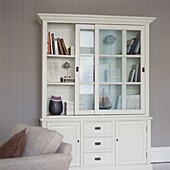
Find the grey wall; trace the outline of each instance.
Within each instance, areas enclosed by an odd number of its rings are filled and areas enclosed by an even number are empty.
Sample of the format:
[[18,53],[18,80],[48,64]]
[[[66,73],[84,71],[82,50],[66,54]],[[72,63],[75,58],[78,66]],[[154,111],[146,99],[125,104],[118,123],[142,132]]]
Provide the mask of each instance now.
[[169,76],[170,72],[170,4],[170,0],[0,0],[0,140],[4,140],[10,131],[17,122],[24,122],[33,125],[37,125],[41,110],[41,57],[41,41],[40,26],[35,20],[36,15],[38,12],[59,13],[95,14],[147,16],[153,16],[158,18],[151,26],[150,65],[150,106],[151,116],[153,116],[152,129],[152,146],[170,146],[170,103],[169,105],[170,97],[170,80]]

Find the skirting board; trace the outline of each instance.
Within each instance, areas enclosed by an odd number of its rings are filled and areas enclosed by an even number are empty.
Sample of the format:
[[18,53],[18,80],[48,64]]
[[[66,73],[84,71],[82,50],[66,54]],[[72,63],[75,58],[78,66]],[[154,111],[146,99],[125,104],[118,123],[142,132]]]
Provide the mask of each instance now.
[[152,147],[151,150],[151,162],[153,163],[166,162],[170,162],[170,147]]

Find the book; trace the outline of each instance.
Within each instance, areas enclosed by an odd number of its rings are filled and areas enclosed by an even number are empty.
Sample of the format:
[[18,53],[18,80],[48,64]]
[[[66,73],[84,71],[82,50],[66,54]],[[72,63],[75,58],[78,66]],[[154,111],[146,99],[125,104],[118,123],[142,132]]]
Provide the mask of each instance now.
[[135,69],[134,69],[130,71],[129,75],[128,82],[133,82],[134,81],[135,73]]
[[51,42],[50,37],[51,39],[50,32],[48,32],[47,35],[47,54],[51,54]]
[[55,54],[59,54],[58,47],[57,38],[54,39],[55,45]]
[[136,52],[134,52],[139,40],[140,39],[136,37],[135,39],[134,37],[134,41],[130,49],[129,54],[134,54]]
[[70,55],[74,55],[75,53],[74,46],[72,46],[68,48],[68,54]]
[[50,32],[50,49],[51,53],[49,54],[53,54],[52,41],[52,34]]
[[68,52],[63,38],[60,38],[60,41],[63,49],[64,55],[68,55]]
[[52,44],[52,53],[50,54],[56,54],[55,51],[55,42],[54,33],[51,33],[52,42],[51,46]]
[[127,41],[127,54],[129,54],[131,48],[134,41],[134,39],[131,39]]
[[140,65],[139,63],[138,68],[138,75],[137,82],[140,82],[141,80],[141,73],[140,68],[141,70]]
[[140,54],[140,50],[141,40],[139,39],[134,50],[134,54]]
[[139,64],[135,64],[133,65],[132,66],[132,70],[135,70],[134,80],[132,81],[137,82],[138,80],[138,74],[139,68]]
[[60,55],[64,55],[64,53],[60,39],[61,38],[57,38],[58,47],[59,53]]
[[115,107],[113,108],[118,109],[122,109],[122,96],[120,95],[118,95],[115,105]]

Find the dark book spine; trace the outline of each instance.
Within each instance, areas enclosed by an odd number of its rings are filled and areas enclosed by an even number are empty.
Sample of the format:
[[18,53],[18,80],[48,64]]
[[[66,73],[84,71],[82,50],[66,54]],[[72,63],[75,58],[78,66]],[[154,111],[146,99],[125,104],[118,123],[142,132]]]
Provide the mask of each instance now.
[[134,38],[134,41],[129,52],[129,54],[134,54],[135,49],[137,44],[138,44],[139,38]]
[[64,54],[61,43],[60,38],[57,38],[57,40],[59,52],[60,55],[64,55]]
[[51,34],[52,40],[52,49],[54,55],[55,53],[55,42],[54,33]]
[[68,53],[65,43],[63,38],[60,39],[63,50],[64,54],[67,55]]

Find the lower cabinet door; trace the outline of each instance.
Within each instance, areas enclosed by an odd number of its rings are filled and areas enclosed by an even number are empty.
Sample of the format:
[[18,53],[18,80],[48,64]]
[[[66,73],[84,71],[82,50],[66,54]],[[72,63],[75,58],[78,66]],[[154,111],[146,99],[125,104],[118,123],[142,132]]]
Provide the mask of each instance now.
[[66,122],[61,122],[63,123],[59,122],[55,123],[50,122],[48,123],[47,124],[47,129],[49,129],[57,131],[63,135],[64,136],[63,141],[67,143],[71,143],[72,145],[72,154],[73,158],[71,164],[71,166],[80,166],[80,123],[78,122],[72,122],[74,123]]
[[146,154],[147,156],[146,149],[146,121],[119,121],[121,122],[116,122],[116,163],[117,165],[126,164],[139,164],[146,163]]

